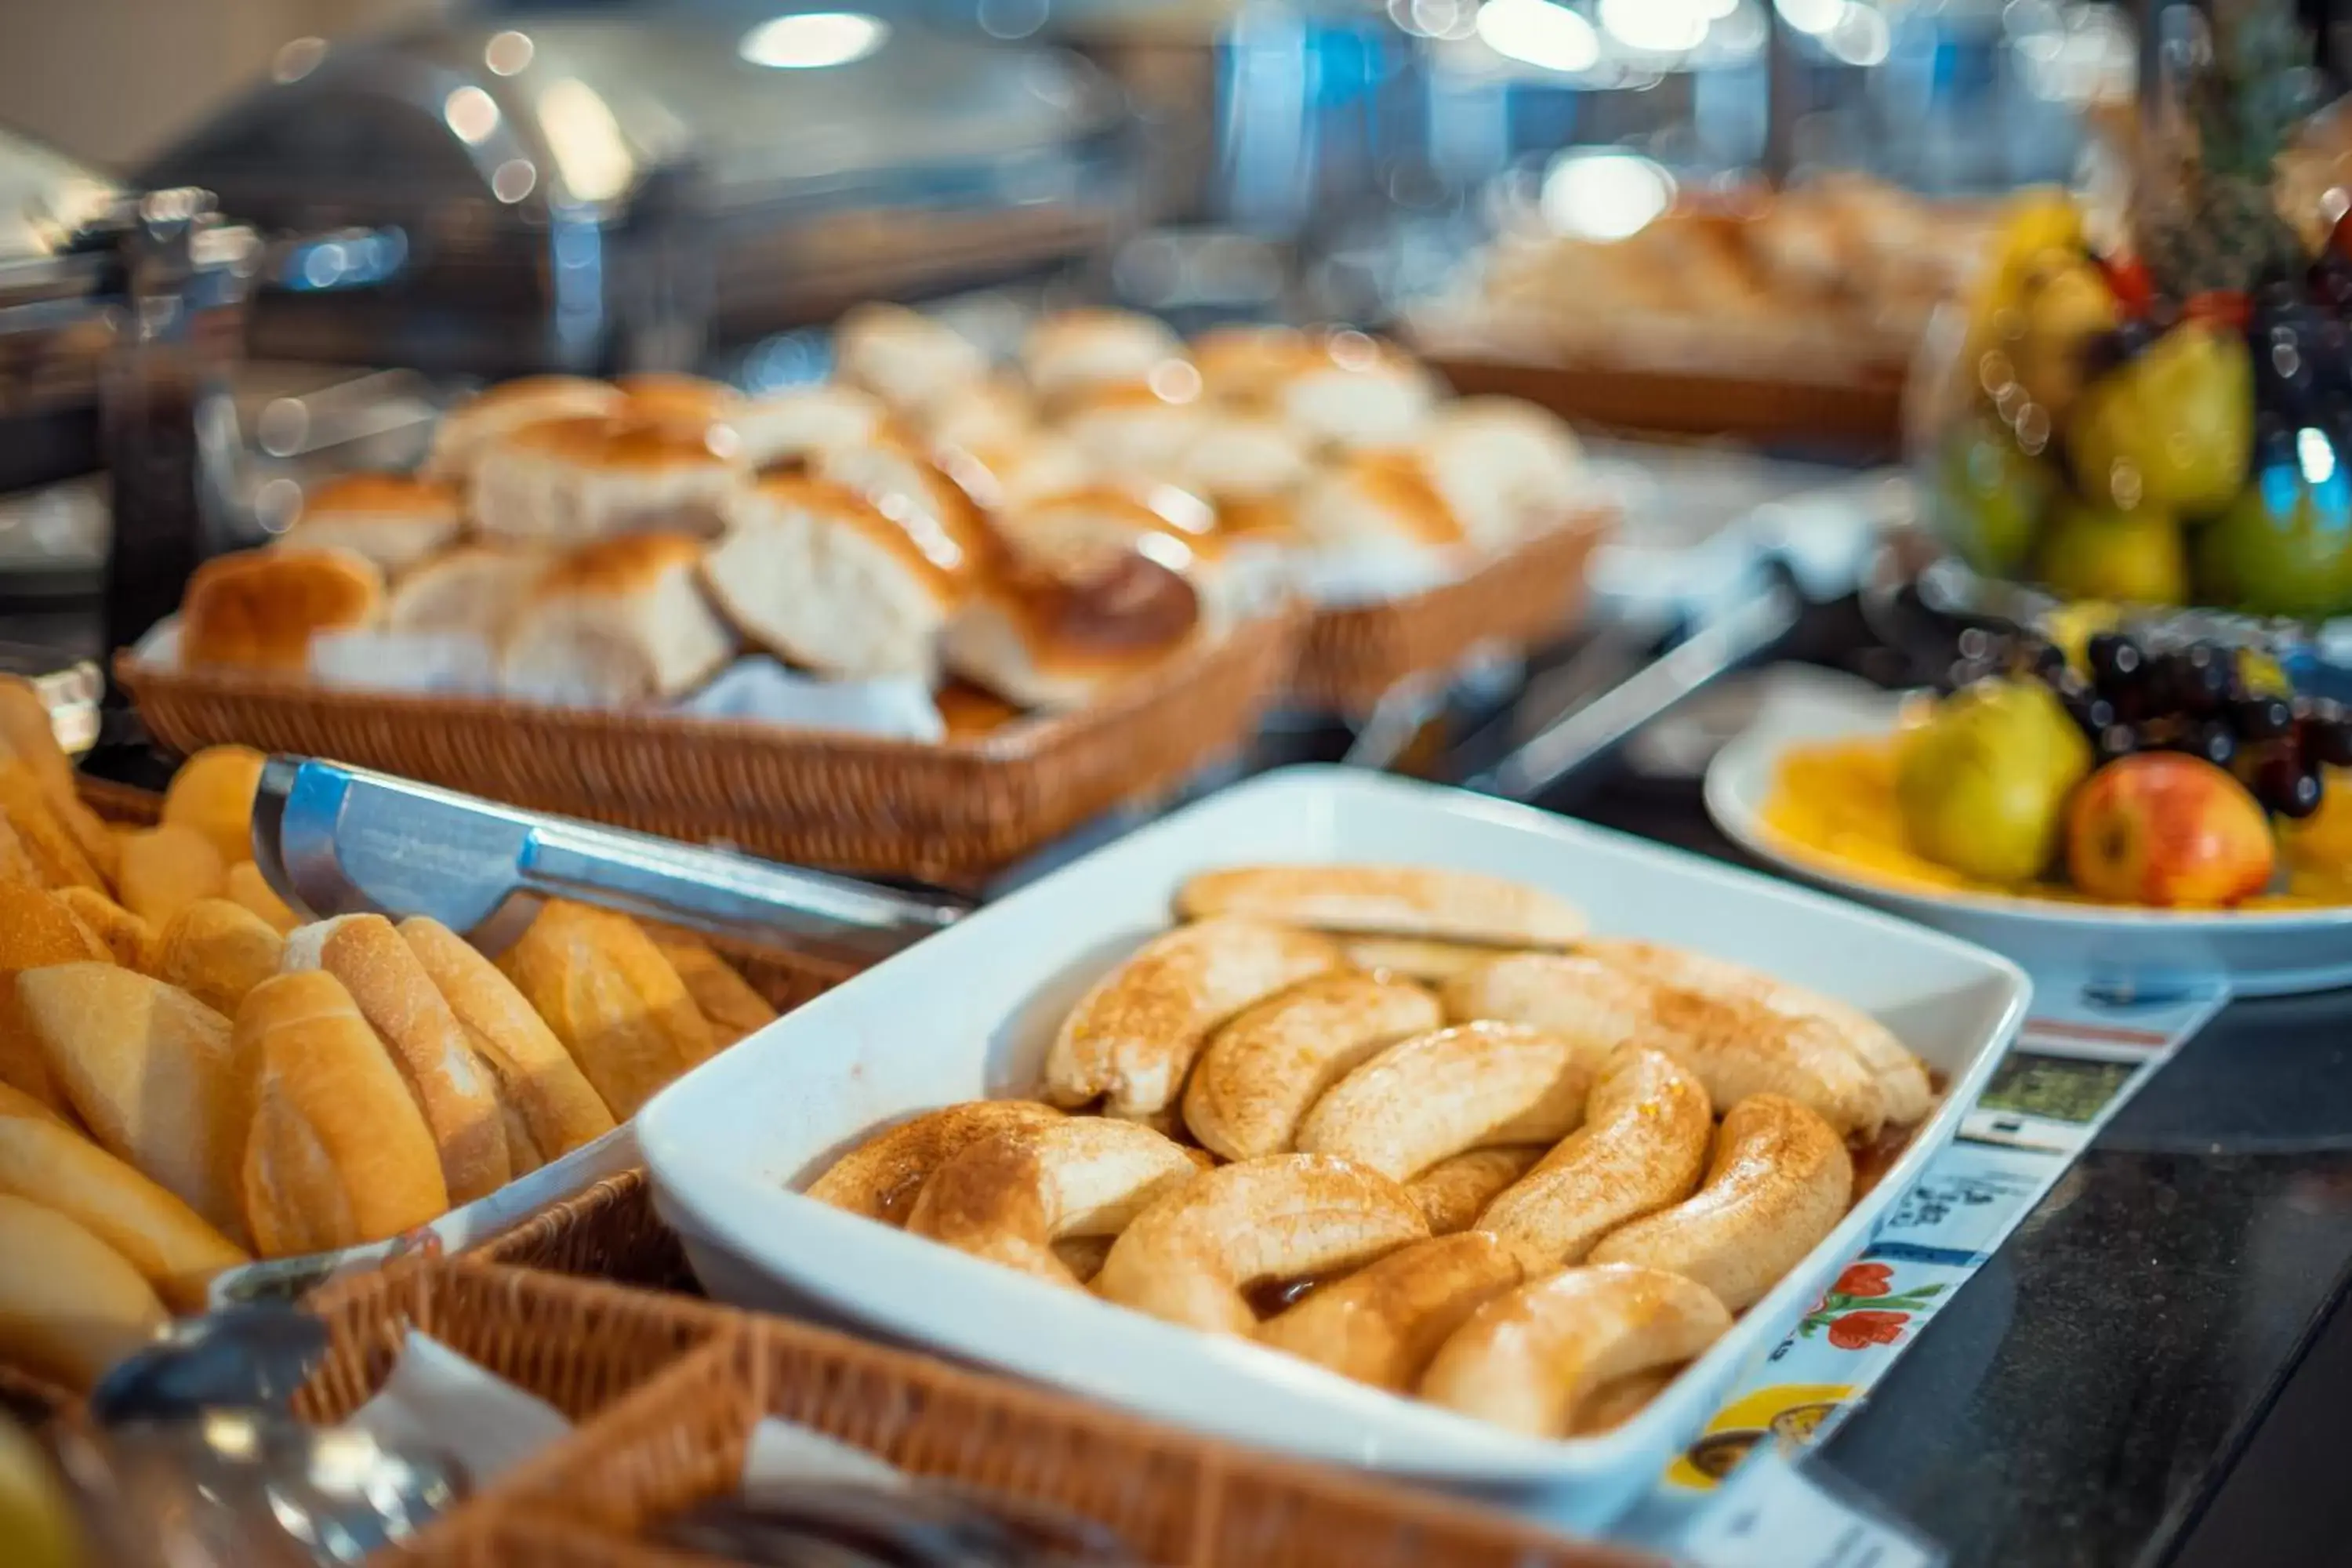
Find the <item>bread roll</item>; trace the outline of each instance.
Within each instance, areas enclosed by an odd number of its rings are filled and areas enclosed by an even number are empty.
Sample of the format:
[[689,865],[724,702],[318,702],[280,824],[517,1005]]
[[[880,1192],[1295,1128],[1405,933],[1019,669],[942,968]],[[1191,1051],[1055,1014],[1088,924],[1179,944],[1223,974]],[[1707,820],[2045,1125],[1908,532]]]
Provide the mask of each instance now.
[[1313,442],[1358,451],[1398,447],[1414,439],[1437,402],[1437,384],[1420,364],[1393,345],[1359,332],[1341,330],[1322,335],[1317,342],[1318,355],[1282,382],[1275,395],[1276,407],[1287,423]]
[[974,582],[979,565],[941,529],[902,524],[854,492],[827,481],[788,476],[765,479],[737,506],[734,526],[702,563],[703,586],[722,613],[745,637],[797,664],[845,680],[910,675],[929,684],[937,677],[936,637]]
[[740,466],[709,428],[644,419],[585,417],[528,425],[487,441],[476,458],[472,504],[478,530],[491,541],[562,547],[637,532],[717,533],[723,525],[727,501],[744,479]]
[[987,360],[979,348],[947,323],[897,305],[869,302],[844,314],[833,333],[835,368],[845,381],[875,394],[894,408],[909,411],[922,410],[950,393],[984,376]]
[[435,479],[360,471],[330,479],[306,493],[299,518],[281,539],[283,546],[346,548],[370,560],[389,578],[394,578],[456,541],[463,523],[462,500],[457,487]]
[[386,628],[395,633],[474,636],[494,648],[502,640],[510,619],[553,558],[540,549],[478,543],[457,546],[415,566],[394,588],[386,607]]
[[1307,444],[1290,428],[1271,417],[1216,409],[1205,415],[1194,439],[1180,456],[1171,476],[1179,483],[1209,500],[1222,514],[1228,509],[1290,496],[1312,477],[1316,465]]
[[1302,493],[1295,519],[1302,538],[1313,545],[1344,550],[1387,549],[1443,550],[1462,544],[1467,536],[1462,523],[1415,458],[1401,452],[1361,453],[1318,476]]
[[643,930],[626,916],[570,901],[551,900],[498,964],[545,1021],[618,1121],[626,1121],[662,1087],[713,1053],[717,1042],[676,970]]
[[0,818],[5,818],[40,881],[52,888],[79,886],[104,892],[108,884],[70,829],[53,809],[34,769],[9,752],[0,751]]
[[0,1081],[61,1111],[70,1104],[63,1087],[53,1079],[14,981],[22,970],[111,958],[106,947],[58,897],[41,889],[0,884]]
[[[922,433],[934,447],[950,447],[970,452],[996,450],[1034,439],[1038,432],[1038,413],[1025,387],[1013,376],[999,374],[957,386],[929,404],[920,415]],[[878,432],[864,432],[849,439],[872,439]]]
[[1118,310],[1081,308],[1045,315],[1032,326],[1021,349],[1021,364],[1034,390],[1050,405],[1064,402],[1073,395],[1097,387],[1146,381],[1163,362],[1183,360],[1184,346],[1166,326],[1150,317]]
[[[0,884],[43,889],[48,886],[47,879],[35,863],[5,812],[0,812]],[[88,889],[77,889],[78,891],[89,892]]]
[[1129,552],[1069,576],[1041,566],[1006,574],[975,595],[950,624],[942,638],[943,658],[953,671],[1024,708],[1061,709],[1084,705],[1112,686],[1158,667],[1192,644],[1203,621],[1198,593],[1183,575],[1141,555]]
[[254,858],[250,817],[266,757],[261,752],[238,744],[208,747],[192,755],[174,774],[165,791],[160,820],[195,828],[213,842],[225,866]]
[[1533,404],[1507,397],[1485,396],[1461,399],[1438,407],[1418,446],[1424,470],[1473,542],[1488,549],[1506,546],[1519,537],[1561,520],[1574,508],[1583,485],[1581,447],[1563,419]]
[[154,933],[153,928],[146,921],[104,896],[85,888],[77,887],[58,889],[56,895],[104,945],[111,960],[124,967],[144,971]]
[[699,935],[676,927],[647,926],[647,934],[681,977],[701,1015],[712,1026],[715,1040],[721,1046],[731,1045],[775,1020],[778,1015],[774,1007]]
[[267,1258],[310,1253],[384,1240],[432,1221],[449,1206],[434,1137],[392,1060],[344,987],[330,974],[308,972],[275,976],[250,992],[236,1019],[237,1052],[253,1072],[252,1115],[239,1184],[255,1249]]
[[0,1193],[45,1205],[80,1225],[123,1257],[175,1309],[195,1312],[205,1305],[205,1283],[216,1273],[251,1261],[250,1257],[171,1193],[64,1123],[0,1114]]
[[235,1238],[244,1235],[236,1194],[236,1164],[244,1132],[242,1087],[233,1058],[229,1020],[178,988],[108,963],[81,962],[23,971],[16,975],[16,993],[51,1075],[95,1141],[180,1197],[214,1226]]
[[379,619],[384,602],[383,574],[368,558],[344,549],[283,546],[222,555],[203,563],[191,579],[182,604],[181,661],[185,666],[220,665],[300,676],[308,670],[310,641],[316,633],[366,628]]
[[251,910],[224,899],[207,898],[188,902],[161,927],[139,968],[161,981],[181,987],[205,1005],[231,1018],[250,989],[278,971],[286,944],[283,936]]
[[87,1391],[112,1365],[152,1339],[168,1321],[163,1303],[130,1263],[71,1218],[21,1198],[0,1195],[0,1258],[37,1260],[37,1266],[0,1268],[0,1358],[78,1391]]
[[0,751],[11,752],[32,770],[54,816],[68,829],[87,858],[108,879],[113,875],[113,839],[105,824],[80,801],[76,768],[58,742],[49,709],[31,682],[16,676],[0,676]]
[[494,1191],[509,1180],[510,1169],[495,1082],[434,982],[390,921],[378,915],[360,913],[300,927],[284,941],[284,971],[320,970],[337,978],[383,1046],[423,1114],[436,1150],[449,1202],[462,1204]]
[[470,479],[474,460],[484,443],[526,425],[557,418],[601,416],[617,411],[626,400],[621,390],[600,381],[564,375],[522,377],[495,385],[445,412],[436,429],[428,470],[436,476],[464,483]]
[[497,1077],[515,1175],[554,1159],[613,1129],[614,1117],[559,1038],[497,966],[446,927],[422,916],[402,921],[398,932],[459,1022],[474,1051]]
[[224,897],[253,912],[281,935],[289,933],[302,922],[302,917],[279,897],[254,861],[243,861],[230,867],[225,879]]
[[165,822],[155,827],[125,835],[121,843],[117,889],[122,905],[160,930],[182,907],[199,899],[217,898],[225,889],[226,867],[222,856],[208,835],[180,823]]
[[1158,479],[1173,479],[1208,426],[1199,396],[1200,377],[1189,365],[1175,360],[1156,367],[1150,380],[1094,387],[1072,395],[1059,429],[1100,472]]
[[1211,330],[1193,340],[1189,351],[1209,399],[1245,410],[1261,411],[1270,407],[1290,378],[1314,366],[1319,356],[1318,346],[1304,333],[1288,326],[1237,325]]
[[703,547],[693,539],[676,534],[644,534],[589,546],[551,568],[540,579],[511,623],[500,661],[500,682],[509,694],[530,700],[618,706],[676,697],[707,680],[734,652],[734,637],[704,598],[697,581]]
[[[0,1118],[26,1118],[39,1121],[81,1135],[80,1127],[59,1110],[5,1082],[0,1082]],[[8,984],[13,991],[13,978]]]
[[629,416],[671,425],[699,437],[714,425],[727,425],[731,428],[744,401],[740,394],[724,383],[692,374],[657,372],[625,374],[615,378],[614,385],[626,396]]

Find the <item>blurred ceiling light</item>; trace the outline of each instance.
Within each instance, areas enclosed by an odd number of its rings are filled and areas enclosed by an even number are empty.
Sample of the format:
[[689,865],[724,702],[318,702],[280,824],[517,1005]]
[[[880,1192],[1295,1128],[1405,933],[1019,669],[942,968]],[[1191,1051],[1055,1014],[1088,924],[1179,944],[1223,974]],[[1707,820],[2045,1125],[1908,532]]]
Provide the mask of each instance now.
[[551,83],[537,96],[539,120],[566,190],[576,201],[601,202],[618,196],[630,186],[637,163],[609,105],[596,90],[575,78],[563,78]]
[[538,175],[535,165],[526,159],[515,158],[502,163],[492,173],[491,190],[499,201],[511,205],[523,201],[536,186]]
[[277,51],[272,60],[271,72],[274,80],[281,84],[292,83],[310,74],[323,59],[328,50],[326,40],[316,37],[301,37],[289,41]]
[[488,139],[499,128],[502,116],[496,101],[480,87],[464,86],[451,91],[445,101],[444,119],[453,133],[470,145],[478,145]]
[[1841,17],[1830,30],[1822,36],[1822,46],[1832,57],[1844,63],[1859,67],[1875,66],[1886,60],[1891,49],[1891,30],[1884,14],[1875,7],[1858,0],[1846,0]]
[[1801,32],[1816,36],[1829,32],[1843,20],[1848,0],[1774,0],[1775,8],[1788,25]]
[[1548,225],[1558,232],[1578,237],[1600,240],[1621,239],[1639,231],[1664,211],[1674,195],[1674,181],[1661,165],[1649,159],[1627,153],[1574,153],[1558,158],[1544,177],[1539,205]]
[[1049,0],[979,0],[975,17],[982,30],[997,38],[1010,40],[1030,37],[1042,28],[1049,17]]
[[751,64],[772,68],[821,68],[846,64],[873,54],[887,37],[888,27],[881,19],[862,13],[816,12],[774,17],[749,30],[738,45],[738,56]]
[[1647,53],[1682,53],[1705,42],[1715,0],[1599,0],[1598,16],[1601,27],[1627,47]]
[[1459,40],[1474,36],[1478,8],[1474,0],[1388,0],[1387,13],[1392,22],[1403,32],[1415,37]]
[[503,77],[512,77],[529,67],[535,53],[535,46],[528,35],[519,31],[506,30],[495,34],[488,39],[484,51],[485,65],[495,74]]
[[1478,37],[1499,55],[1548,69],[1571,73],[1590,69],[1600,60],[1600,42],[1593,27],[1581,15],[1547,0],[1488,0],[1477,14],[1475,26]]

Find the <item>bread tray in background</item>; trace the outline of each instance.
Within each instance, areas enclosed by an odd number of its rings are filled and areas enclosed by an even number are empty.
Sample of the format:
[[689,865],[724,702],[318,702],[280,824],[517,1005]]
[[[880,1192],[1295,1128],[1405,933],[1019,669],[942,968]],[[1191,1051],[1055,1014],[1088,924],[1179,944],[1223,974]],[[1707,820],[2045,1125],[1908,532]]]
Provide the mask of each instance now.
[[1289,610],[1244,623],[1220,640],[1177,656],[1085,709],[1024,719],[981,737],[926,742],[792,730],[673,714],[567,709],[491,699],[328,690],[303,680],[235,669],[163,668],[118,653],[114,670],[158,742],[183,753],[221,742],[336,759],[519,805],[826,868],[953,881],[977,879],[1117,805],[1171,790],[1209,763],[1242,748],[1290,673],[1305,616]]

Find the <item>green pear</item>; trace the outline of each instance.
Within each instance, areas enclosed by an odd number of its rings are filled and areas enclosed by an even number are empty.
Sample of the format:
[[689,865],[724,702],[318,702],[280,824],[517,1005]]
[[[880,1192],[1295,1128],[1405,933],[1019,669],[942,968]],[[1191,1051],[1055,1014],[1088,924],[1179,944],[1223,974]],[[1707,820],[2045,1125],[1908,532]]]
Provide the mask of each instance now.
[[1911,847],[1931,860],[1983,881],[2007,885],[2031,881],[2051,864],[2061,847],[2067,798],[2091,770],[2091,748],[2053,692],[2040,681],[1995,679],[1977,683],[1940,705],[1927,722],[1905,739],[1897,763],[1897,803]]
[[2150,506],[2123,512],[2069,495],[2053,510],[2038,560],[2040,580],[2058,595],[2073,599],[2157,605],[2179,605],[2188,597],[2188,572],[2180,530],[2170,513]]
[[2083,387],[2083,358],[2092,338],[2121,324],[2121,309],[2100,270],[2077,254],[2070,262],[2046,274],[2031,289],[2023,314],[2023,331],[2012,352],[2016,376],[2032,400],[2046,409],[2053,419],[2063,419]]
[[1944,538],[1976,569],[1999,577],[2014,574],[2027,562],[2056,484],[2047,464],[2023,452],[2006,425],[1990,416],[1975,416],[1951,432],[1938,466],[1935,516]]
[[2123,511],[2149,507],[2180,516],[2217,511],[2232,500],[2245,482],[2252,442],[2254,405],[2251,358],[2242,337],[2192,321],[2174,328],[2134,359],[2083,388],[2065,421],[2065,447],[2084,492]]
[[2200,531],[2197,558],[2199,590],[2210,600],[2256,614],[2316,619],[2352,610],[2352,503],[2344,475],[2333,473],[2315,485],[2294,467],[2283,463],[2267,466],[2224,512]]

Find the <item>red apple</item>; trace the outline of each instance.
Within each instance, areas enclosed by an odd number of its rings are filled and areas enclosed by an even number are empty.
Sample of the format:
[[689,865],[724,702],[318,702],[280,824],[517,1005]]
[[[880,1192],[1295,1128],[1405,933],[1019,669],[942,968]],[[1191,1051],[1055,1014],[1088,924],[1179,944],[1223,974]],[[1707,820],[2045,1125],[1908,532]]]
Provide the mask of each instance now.
[[2200,759],[2171,752],[2148,752],[2124,758],[2097,771],[2078,789],[2068,810],[2067,863],[2074,884],[2090,896],[2116,902],[2191,908],[2227,906],[2263,890],[2273,874],[2275,847],[2266,817],[2257,802],[2230,773]]

